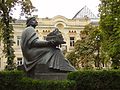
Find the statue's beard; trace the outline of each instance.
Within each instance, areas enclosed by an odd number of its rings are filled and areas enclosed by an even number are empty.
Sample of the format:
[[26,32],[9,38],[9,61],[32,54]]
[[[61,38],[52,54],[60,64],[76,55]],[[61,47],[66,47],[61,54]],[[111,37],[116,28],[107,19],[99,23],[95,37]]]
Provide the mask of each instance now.
[[34,28],[36,28],[37,25],[30,25]]

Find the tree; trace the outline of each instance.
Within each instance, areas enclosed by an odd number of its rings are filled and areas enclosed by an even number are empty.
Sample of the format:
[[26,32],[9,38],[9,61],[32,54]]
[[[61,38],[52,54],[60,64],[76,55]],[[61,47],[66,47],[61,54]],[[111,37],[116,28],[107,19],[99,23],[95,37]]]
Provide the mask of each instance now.
[[99,63],[100,61],[99,56],[99,52],[97,53],[97,57],[98,57],[97,59],[94,53],[99,49],[97,48],[101,47],[97,45],[101,45],[99,43],[99,41],[97,41],[96,36],[101,36],[99,34],[99,30],[97,26],[95,26],[95,27],[90,24],[88,26],[87,24],[82,32],[81,30],[81,33],[82,39],[76,42],[75,45],[75,50],[77,51],[77,55],[78,54],[83,67],[87,67],[86,68],[90,67],[95,64],[96,67],[99,67]]
[[120,66],[120,60],[119,62],[120,58],[120,0],[100,0],[101,2],[100,7],[99,5],[100,19],[100,28],[102,31],[102,35],[104,39],[103,38],[101,46],[104,53],[109,56],[110,59],[108,60],[112,60],[112,65],[116,68]]
[[35,7],[34,8],[30,0],[0,0],[0,13],[1,21],[0,19],[1,23],[0,26],[2,26],[1,29],[1,37],[3,41],[4,47],[3,51],[5,54],[6,59],[7,57],[7,67],[5,68],[10,69],[12,69],[14,65],[13,62],[15,55],[14,56],[14,51],[13,46],[12,48],[14,42],[13,40],[14,36],[13,35],[14,31],[12,25],[10,23],[12,22],[13,18],[10,16],[12,15],[14,10],[16,10],[15,6],[16,8],[16,4],[17,5],[21,6],[21,13],[24,13],[24,15],[29,15],[34,11]]
[[97,57],[98,57],[97,59],[94,53],[98,50],[98,47],[100,51],[100,41],[96,39],[96,35],[98,37],[100,37],[100,31],[98,27],[96,26],[94,26],[90,24],[88,26],[87,24],[82,32],[81,30],[81,40],[79,40],[75,42],[74,51],[71,52],[67,58],[69,58],[67,59],[71,61],[72,64],[72,61],[78,64],[74,64],[77,65],[78,68],[80,63],[82,65],[80,66],[87,68],[91,68],[94,64],[95,62],[95,66],[98,67],[99,67],[100,62],[100,58],[99,58],[100,56],[98,51]]
[[77,54],[76,54],[74,50],[70,52],[69,52],[66,57],[70,62],[76,69],[79,68],[79,62],[80,64],[79,59],[79,58]]

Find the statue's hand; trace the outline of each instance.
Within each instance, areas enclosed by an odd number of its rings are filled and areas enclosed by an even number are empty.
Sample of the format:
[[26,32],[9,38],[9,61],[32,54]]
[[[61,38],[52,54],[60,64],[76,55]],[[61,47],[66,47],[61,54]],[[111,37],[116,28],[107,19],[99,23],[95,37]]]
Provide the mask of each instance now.
[[55,47],[59,45],[60,44],[56,41],[52,40],[48,42],[48,45],[52,47]]

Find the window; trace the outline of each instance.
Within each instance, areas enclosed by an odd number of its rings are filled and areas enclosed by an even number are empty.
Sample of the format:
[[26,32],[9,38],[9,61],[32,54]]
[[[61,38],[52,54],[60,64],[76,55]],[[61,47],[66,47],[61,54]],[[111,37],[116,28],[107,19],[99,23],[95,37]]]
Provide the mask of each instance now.
[[73,47],[74,45],[74,37],[70,37],[70,46]]
[[21,36],[17,36],[17,46],[20,46]]
[[63,29],[64,29],[64,25],[62,23],[58,23],[60,24],[57,24],[57,26],[60,30]]
[[22,58],[17,58],[17,65],[19,66],[23,64]]

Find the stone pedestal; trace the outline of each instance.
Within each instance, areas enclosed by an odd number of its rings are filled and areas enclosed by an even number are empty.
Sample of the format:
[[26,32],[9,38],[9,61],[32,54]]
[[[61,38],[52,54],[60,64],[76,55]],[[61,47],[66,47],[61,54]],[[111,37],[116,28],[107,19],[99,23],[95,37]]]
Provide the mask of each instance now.
[[[68,72],[63,71],[55,70],[48,68],[48,66],[44,64],[39,64],[37,65],[32,69],[28,72],[25,72],[27,76],[34,79],[45,80],[63,80],[67,79],[67,76]],[[24,67],[22,66],[18,68],[22,68],[21,67],[23,68]],[[23,70],[25,71],[24,68]]]
[[67,73],[35,73],[35,75],[34,79],[47,80],[65,80],[67,77]]

